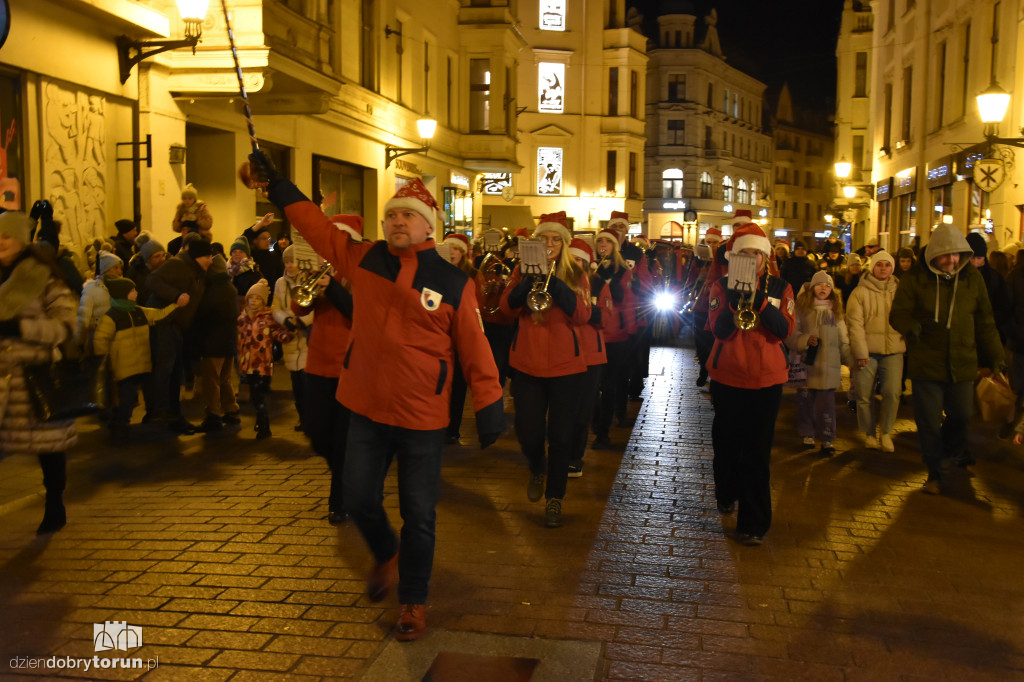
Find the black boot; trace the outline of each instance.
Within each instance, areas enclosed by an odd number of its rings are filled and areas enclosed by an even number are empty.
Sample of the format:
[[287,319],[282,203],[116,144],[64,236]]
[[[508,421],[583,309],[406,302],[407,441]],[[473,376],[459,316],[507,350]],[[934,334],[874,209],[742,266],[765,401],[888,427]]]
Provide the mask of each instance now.
[[259,440],[271,437],[271,433],[269,417],[265,410],[262,410],[257,413],[255,429],[256,429],[256,439]]
[[44,516],[40,525],[37,530],[37,535],[49,534],[57,531],[66,525],[66,513],[62,498],[66,480],[66,455],[63,451],[55,453],[42,453],[38,455],[43,475],[43,482],[46,493],[46,498]]

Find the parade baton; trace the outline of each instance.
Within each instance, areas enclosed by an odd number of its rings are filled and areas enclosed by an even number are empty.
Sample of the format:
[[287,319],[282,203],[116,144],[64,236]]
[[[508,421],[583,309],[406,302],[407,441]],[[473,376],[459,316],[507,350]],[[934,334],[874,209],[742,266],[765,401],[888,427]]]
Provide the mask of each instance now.
[[253,153],[259,151],[258,143],[255,133],[255,129],[243,77],[232,28],[227,7],[227,0],[221,0],[222,7],[224,14],[231,51],[237,76],[240,94],[244,105],[244,111],[247,122],[249,134]]

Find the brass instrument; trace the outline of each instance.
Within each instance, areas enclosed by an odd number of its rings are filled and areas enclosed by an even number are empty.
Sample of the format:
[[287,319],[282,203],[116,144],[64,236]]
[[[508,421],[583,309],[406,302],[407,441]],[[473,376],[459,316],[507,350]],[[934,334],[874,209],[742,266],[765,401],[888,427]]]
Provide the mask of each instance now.
[[484,284],[482,288],[483,298],[481,305],[481,311],[486,314],[496,314],[500,306],[500,299],[510,273],[508,266],[492,252],[488,252],[482,261],[479,269],[484,279]]
[[299,306],[306,307],[310,306],[320,294],[323,289],[316,284],[330,270],[331,266],[329,262],[325,262],[321,268],[317,271],[303,280],[297,285],[291,288],[291,295],[293,299]]
[[548,310],[552,304],[552,298],[547,290],[552,275],[555,268],[555,263],[549,263],[549,272],[543,282],[539,279],[535,280],[532,288],[527,297],[527,307],[534,312],[542,312]]
[[753,310],[753,303],[756,292],[740,292],[740,299],[734,314],[734,323],[737,328],[744,331],[749,331],[755,328],[759,322],[759,316],[757,312]]

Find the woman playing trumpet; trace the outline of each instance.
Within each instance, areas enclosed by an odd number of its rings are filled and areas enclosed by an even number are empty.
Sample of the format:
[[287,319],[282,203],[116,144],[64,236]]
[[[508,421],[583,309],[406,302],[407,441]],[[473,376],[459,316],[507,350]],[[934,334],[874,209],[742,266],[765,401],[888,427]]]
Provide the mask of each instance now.
[[770,456],[783,385],[788,380],[788,362],[783,340],[792,334],[795,326],[793,293],[787,282],[768,273],[766,268],[771,250],[770,242],[757,224],[750,223],[737,227],[727,247],[726,257],[731,260],[736,253],[749,254],[757,258],[754,290],[745,294],[728,288],[728,278],[724,277],[712,284],[709,300],[709,325],[715,338],[707,369],[711,380],[711,395],[715,413],[712,428],[714,455],[713,465],[717,506],[720,513],[729,515],[739,503],[735,538],[743,545],[760,545],[771,523]]
[[[588,276],[571,257],[568,249],[571,238],[564,213],[543,215],[533,237],[545,241],[549,272],[546,294],[533,290],[534,278],[522,276],[522,262],[513,272],[501,300],[501,310],[517,317],[510,355],[510,367],[515,370],[512,379],[512,392],[515,402],[515,424],[517,437],[530,466],[530,476],[527,492],[528,499],[534,502],[546,496],[545,526],[556,527],[561,526],[561,503],[565,494],[572,441],[572,430],[577,417],[579,391],[587,368],[576,329],[590,319],[590,297]],[[534,304],[532,309],[527,306],[528,300]]]

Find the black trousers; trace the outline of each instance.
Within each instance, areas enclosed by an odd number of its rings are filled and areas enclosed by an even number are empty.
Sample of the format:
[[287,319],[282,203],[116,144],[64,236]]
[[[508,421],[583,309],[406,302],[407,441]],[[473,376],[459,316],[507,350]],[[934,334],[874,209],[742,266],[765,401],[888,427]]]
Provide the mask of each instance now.
[[699,363],[701,374],[706,375],[706,366],[714,344],[714,336],[712,332],[704,329],[709,315],[705,312],[693,312],[693,324],[695,348]]
[[332,476],[328,502],[330,510],[340,513],[343,508],[343,473],[350,416],[350,411],[339,402],[336,397],[338,378],[315,375],[307,372],[305,376],[306,398],[305,402],[304,431],[310,440],[313,450],[327,461]]
[[515,402],[515,429],[523,454],[527,459],[532,474],[545,473],[545,444],[547,444],[547,479],[545,495],[547,499],[564,498],[568,475],[568,464],[572,453],[573,437],[580,408],[580,391],[587,374],[583,372],[576,374],[550,378],[536,377],[517,371],[512,374],[512,391]]
[[484,332],[490,346],[499,374],[499,380],[502,387],[504,387],[509,371],[509,357],[514,328],[514,326],[483,321]]
[[584,377],[579,397],[580,405],[573,437],[572,451],[570,457],[570,462],[582,463],[588,440],[598,398],[600,387],[607,370],[607,365],[591,365]]
[[782,394],[782,385],[758,389],[737,388],[713,381],[709,385],[715,412],[712,429],[714,453],[713,466],[717,502],[723,505],[738,501],[737,532],[763,536],[770,528],[772,516],[770,481],[770,462],[776,421]]
[[629,345],[628,341],[606,343],[607,362],[600,384],[597,417],[595,421],[595,432],[598,437],[608,438],[613,415],[621,419],[625,417],[628,399],[629,377],[627,364],[628,360]]
[[628,360],[629,373],[628,393],[630,398],[639,398],[644,388],[644,380],[648,375],[652,333],[652,327],[639,327],[637,334],[630,337]]

